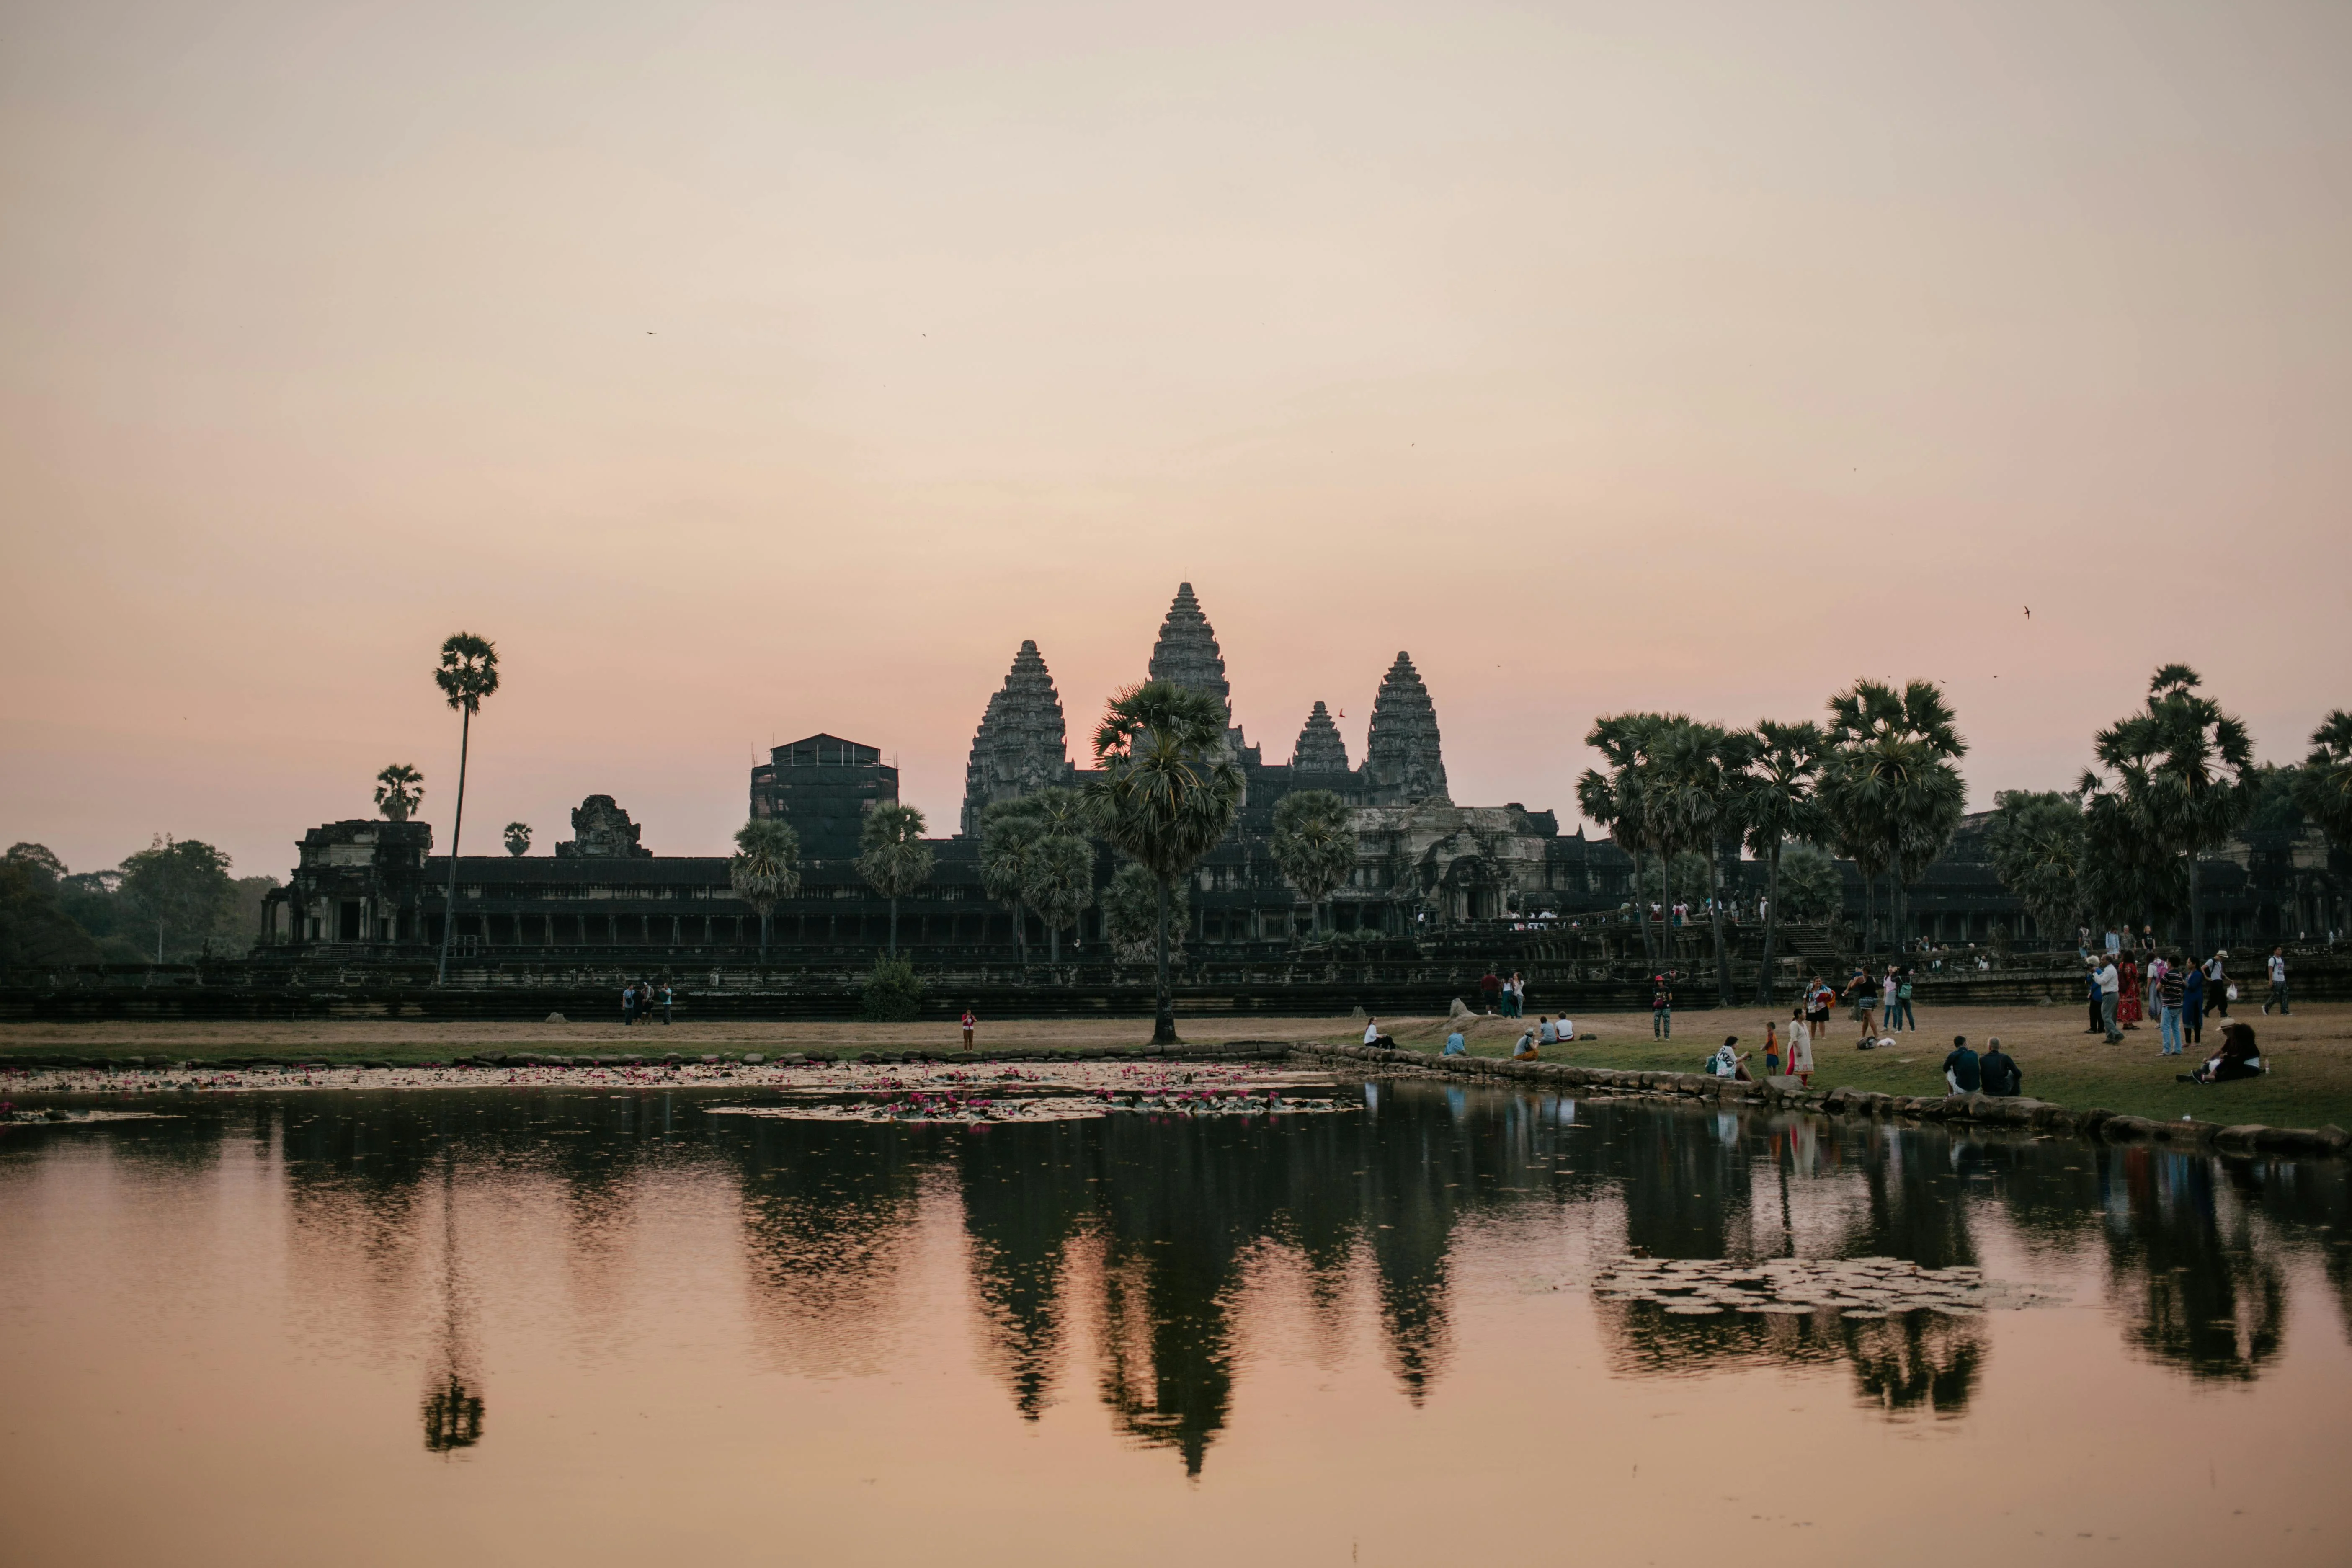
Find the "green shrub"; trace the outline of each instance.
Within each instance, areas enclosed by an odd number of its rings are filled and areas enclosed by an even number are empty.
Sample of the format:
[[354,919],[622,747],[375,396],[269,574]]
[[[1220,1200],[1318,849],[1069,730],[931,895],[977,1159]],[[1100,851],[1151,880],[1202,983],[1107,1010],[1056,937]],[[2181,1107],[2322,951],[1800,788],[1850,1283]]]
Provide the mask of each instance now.
[[909,960],[901,959],[879,959],[863,984],[863,1012],[867,1019],[879,1022],[898,1022],[912,1019],[918,1015],[925,986]]

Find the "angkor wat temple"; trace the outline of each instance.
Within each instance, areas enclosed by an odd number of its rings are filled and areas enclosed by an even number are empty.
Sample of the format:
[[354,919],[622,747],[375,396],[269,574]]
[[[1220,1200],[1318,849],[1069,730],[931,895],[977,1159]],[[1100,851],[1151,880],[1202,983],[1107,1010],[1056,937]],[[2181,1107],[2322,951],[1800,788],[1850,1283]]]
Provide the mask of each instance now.
[[[1275,805],[1293,789],[1330,789],[1357,809],[1358,863],[1330,905],[1336,932],[1360,946],[1457,937],[1507,948],[1507,933],[1549,913],[1561,921],[1622,906],[1632,896],[1630,858],[1612,843],[1561,831],[1552,811],[1453,802],[1434,703],[1407,652],[1399,652],[1380,684],[1362,761],[1354,764],[1324,702],[1305,715],[1288,761],[1271,763],[1230,722],[1224,745],[1245,782],[1238,823],[1193,875],[1184,945],[1192,959],[1273,957],[1290,950],[1308,914],[1269,854]],[[457,879],[455,944],[470,957],[524,960],[608,955],[679,963],[741,962],[755,955],[759,920],[731,891],[725,857],[664,857],[640,845],[641,828],[610,795],[590,795],[572,815],[573,836],[548,857],[461,856]],[[1082,785],[1094,774],[1073,761],[1063,702],[1037,644],[1024,640],[982,716],[971,747],[958,833],[934,842],[935,874],[922,890],[899,901],[899,942],[920,961],[985,962],[1047,941],[1034,915],[1016,934],[1012,909],[984,892],[978,865],[979,816],[987,806],[1055,784]],[[898,775],[873,745],[822,733],[776,747],[750,774],[749,814],[791,822],[803,846],[801,889],[773,910],[771,957],[781,963],[864,959],[887,937],[887,906],[861,881],[855,864],[863,814],[898,798]],[[355,818],[310,829],[287,888],[272,895],[265,912],[264,947],[331,950],[351,958],[412,956],[439,944],[448,870],[425,824]],[[1908,897],[1916,935],[1959,942],[2030,930],[2021,908],[1993,877],[1977,816]],[[2279,889],[2294,881],[2308,844],[2252,845],[2206,870],[2209,931],[2241,940],[2284,928]],[[1145,671],[1232,704],[1227,670],[1213,628],[1187,583],[1169,608]],[[1064,949],[1081,963],[1106,957],[1100,908],[1089,909]],[[1098,890],[1118,868],[1118,858],[1105,847],[1096,856]],[[1862,909],[1861,879],[1846,867],[1847,905]],[[1734,882],[1751,879],[1755,867],[1727,866]]]

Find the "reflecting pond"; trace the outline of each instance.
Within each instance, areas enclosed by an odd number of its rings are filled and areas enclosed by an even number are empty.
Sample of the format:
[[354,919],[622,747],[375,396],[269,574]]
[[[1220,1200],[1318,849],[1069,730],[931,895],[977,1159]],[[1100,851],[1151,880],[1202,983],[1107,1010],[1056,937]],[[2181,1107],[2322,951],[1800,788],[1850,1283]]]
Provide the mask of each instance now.
[[[1408,1080],[1343,1087],[1348,1114],[1207,1119],[1141,1115],[958,1128],[707,1114],[744,1098],[722,1089],[501,1089],[180,1097],[170,1119],[0,1133],[0,1374],[8,1391],[0,1511],[13,1563],[612,1561],[1433,1563],[1486,1558],[1679,1563],[1729,1550],[1757,1561],[2200,1560],[2233,1549],[2267,1563],[2343,1562],[2352,1514],[2336,1460],[2352,1429],[2352,1187],[2346,1163],[2254,1160]],[[1596,1294],[1594,1281],[1622,1258],[1884,1258],[1983,1275],[1989,1308],[1717,1312]]]

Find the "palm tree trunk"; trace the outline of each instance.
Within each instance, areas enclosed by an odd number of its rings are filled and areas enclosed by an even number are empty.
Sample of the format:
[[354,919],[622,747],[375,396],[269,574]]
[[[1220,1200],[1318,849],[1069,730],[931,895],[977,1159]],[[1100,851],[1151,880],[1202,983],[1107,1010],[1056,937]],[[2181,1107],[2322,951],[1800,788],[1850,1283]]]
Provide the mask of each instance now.
[[2189,853],[2188,868],[2189,899],[2191,931],[2191,948],[2193,955],[2206,952],[2204,945],[2200,890],[2200,878],[2197,853],[2193,847]]
[[1872,951],[1872,939],[1874,921],[1874,901],[1876,869],[1865,866],[1861,866],[1864,886],[1864,909],[1861,944],[1862,956],[1867,959]]
[[1170,879],[1164,874],[1158,879],[1158,929],[1155,1025],[1152,1044],[1159,1045],[1177,1043],[1172,1010],[1170,974],[1170,945],[1169,939],[1172,900]]
[[1025,924],[1025,906],[1020,899],[1014,899],[1013,904],[1018,961],[1024,973],[1028,966]]
[[1721,862],[1721,847],[1719,836],[1711,837],[1709,849],[1709,893],[1711,926],[1714,952],[1717,971],[1719,1005],[1727,1008],[1734,1005],[1723,924]]
[[1656,960],[1652,936],[1647,921],[1647,900],[1643,877],[1643,859],[1637,849],[1633,853],[1634,901],[1644,966],[1655,971]]
[[760,963],[764,966],[767,961],[771,937],[771,919],[769,910],[762,909],[760,912]]
[[898,956],[898,899],[895,894],[888,900],[889,914],[889,956],[894,962]]
[[1058,925],[1048,925],[1049,949],[1049,968],[1058,969]]
[[446,984],[446,966],[455,926],[455,895],[468,747],[471,708],[461,708],[461,749],[460,775],[455,809],[449,855],[449,872],[445,898],[444,932],[436,972],[436,985]]
[[1755,999],[1759,1005],[1772,1003],[1771,984],[1780,906],[1778,882],[1782,847],[1781,841],[1776,837],[1769,862],[1766,919],[1762,962]]

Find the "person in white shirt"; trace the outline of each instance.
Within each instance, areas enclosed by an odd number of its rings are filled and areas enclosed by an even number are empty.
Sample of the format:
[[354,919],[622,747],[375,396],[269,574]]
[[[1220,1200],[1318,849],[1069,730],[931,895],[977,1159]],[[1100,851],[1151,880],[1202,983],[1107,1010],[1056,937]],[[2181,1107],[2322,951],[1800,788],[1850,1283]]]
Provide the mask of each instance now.
[[2100,992],[2101,1014],[2106,1044],[2120,1044],[2124,1038],[2117,1023],[2120,986],[2120,977],[2116,964],[2111,956],[2095,972]]
[[2267,962],[2271,991],[2261,1010],[2266,1015],[2275,1006],[2282,1015],[2289,1015],[2287,968],[2283,953],[2283,947],[2274,947]]

